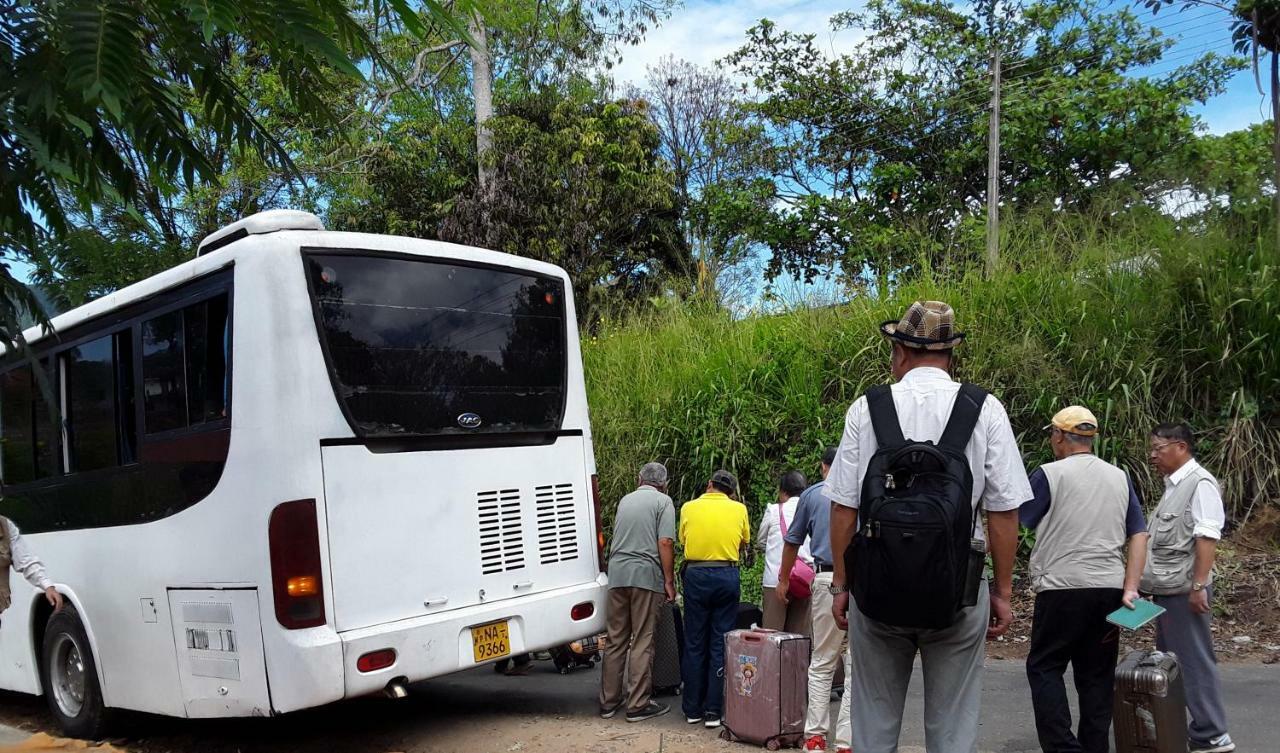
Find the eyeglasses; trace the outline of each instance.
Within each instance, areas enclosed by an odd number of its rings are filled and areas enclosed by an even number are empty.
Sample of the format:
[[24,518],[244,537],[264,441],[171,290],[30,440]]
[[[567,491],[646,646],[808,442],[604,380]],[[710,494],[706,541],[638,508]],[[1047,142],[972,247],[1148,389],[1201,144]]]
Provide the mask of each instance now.
[[1180,441],[1168,441],[1170,442],[1156,443],[1152,442],[1150,449],[1150,454],[1153,455],[1157,454],[1171,445],[1180,444]]

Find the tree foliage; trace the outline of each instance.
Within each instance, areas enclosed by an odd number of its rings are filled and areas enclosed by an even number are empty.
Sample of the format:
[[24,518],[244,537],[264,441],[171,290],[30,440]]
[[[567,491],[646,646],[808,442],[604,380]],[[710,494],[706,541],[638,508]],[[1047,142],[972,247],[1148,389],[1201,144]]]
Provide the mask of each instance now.
[[825,265],[839,262],[849,276],[902,270],[923,251],[941,265],[972,243],[977,217],[986,195],[988,60],[992,44],[1000,44],[1007,77],[1002,92],[1002,193],[1007,203],[1026,206],[1045,202],[1086,207],[1096,196],[1113,194],[1118,183],[1141,193],[1167,175],[1167,158],[1197,138],[1190,106],[1220,92],[1228,76],[1243,63],[1209,53],[1187,65],[1151,76],[1132,75],[1157,61],[1173,42],[1128,11],[1094,0],[1044,0],[1028,5],[996,28],[942,0],[872,0],[864,11],[835,17],[835,29],[861,28],[867,36],[853,53],[831,57],[820,51],[813,36],[785,31],[766,21],[749,30],[747,43],[728,59],[755,86],[749,112],[772,136],[771,168],[777,203],[755,228],[755,235],[772,249],[769,274],[813,275]]

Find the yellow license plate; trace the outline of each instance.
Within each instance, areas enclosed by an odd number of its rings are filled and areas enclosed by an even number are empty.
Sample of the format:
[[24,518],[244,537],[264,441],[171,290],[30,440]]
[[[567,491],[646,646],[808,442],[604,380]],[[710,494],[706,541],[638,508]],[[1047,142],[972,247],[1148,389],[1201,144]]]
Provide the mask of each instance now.
[[503,621],[471,628],[474,658],[476,663],[492,660],[508,656],[511,652],[508,623]]

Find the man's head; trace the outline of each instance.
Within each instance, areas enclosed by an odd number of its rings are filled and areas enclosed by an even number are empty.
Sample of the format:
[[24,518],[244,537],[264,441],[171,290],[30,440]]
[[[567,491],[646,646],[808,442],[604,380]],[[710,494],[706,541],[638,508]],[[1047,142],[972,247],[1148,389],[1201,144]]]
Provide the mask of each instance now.
[[1081,406],[1068,406],[1054,415],[1049,425],[1045,427],[1049,432],[1049,440],[1055,459],[1061,459],[1074,454],[1091,451],[1099,430],[1097,419],[1091,411]]
[[789,471],[781,476],[779,481],[778,496],[778,501],[781,502],[791,498],[797,496],[803,492],[807,485],[804,475],[798,471]]
[[1159,474],[1169,476],[1195,457],[1195,447],[1193,432],[1187,423],[1165,423],[1156,426],[1153,430],[1150,439],[1149,461]]
[[952,351],[966,336],[955,329],[954,312],[947,303],[936,301],[915,301],[899,321],[886,321],[880,327],[881,334],[893,343],[891,369],[895,379],[900,380],[912,369],[929,366],[942,369],[950,373],[952,364]]
[[708,484],[707,491],[711,492],[716,491],[723,493],[732,498],[736,498],[738,487],[738,482],[735,476],[727,470],[721,469],[716,471],[712,474]]
[[642,486],[650,486],[660,491],[665,492],[667,488],[668,480],[668,472],[666,468],[663,464],[656,462],[651,462],[646,464],[640,469],[639,476],[639,484]]
[[824,480],[826,479],[834,462],[838,448],[834,446],[828,446],[823,453],[821,461],[821,473]]

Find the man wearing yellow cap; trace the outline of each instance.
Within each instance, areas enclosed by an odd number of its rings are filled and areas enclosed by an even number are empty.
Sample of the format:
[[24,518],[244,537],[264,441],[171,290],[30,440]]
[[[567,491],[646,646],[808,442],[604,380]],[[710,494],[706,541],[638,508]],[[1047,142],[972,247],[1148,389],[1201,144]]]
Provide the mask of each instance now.
[[[1109,749],[1114,674],[1118,655],[1118,631],[1104,619],[1122,604],[1132,607],[1145,564],[1147,533],[1139,497],[1126,472],[1092,454],[1099,426],[1095,415],[1084,407],[1072,406],[1059,411],[1046,428],[1055,461],[1041,467],[1029,477],[1035,499],[1019,508],[1020,523],[1038,533],[1028,568],[1036,596],[1030,651],[1026,665],[1040,746],[1047,753],[1106,753]],[[1063,675],[1069,662],[1072,666],[1081,710],[1078,732],[1074,734]]]

